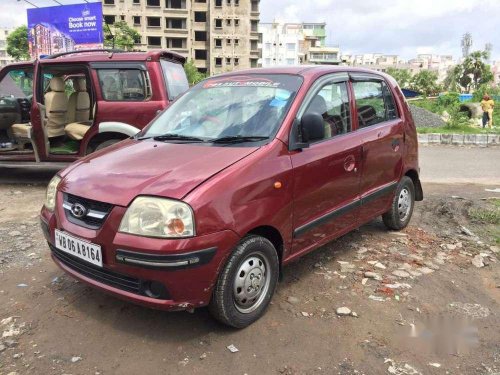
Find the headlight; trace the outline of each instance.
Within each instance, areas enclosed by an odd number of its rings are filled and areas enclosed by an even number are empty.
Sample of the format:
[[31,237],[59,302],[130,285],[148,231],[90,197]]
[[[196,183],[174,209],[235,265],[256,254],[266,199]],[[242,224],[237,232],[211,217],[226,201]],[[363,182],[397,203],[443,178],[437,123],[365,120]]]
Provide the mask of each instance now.
[[150,237],[174,238],[187,237],[195,236],[194,225],[194,219],[191,207],[185,203],[178,201],[164,198],[146,197],[137,197],[127,210],[121,222],[119,230],[121,232]]
[[53,211],[55,207],[56,195],[57,191],[57,187],[61,179],[58,175],[55,175],[50,181],[47,187],[46,193],[46,197],[45,206],[48,210]]

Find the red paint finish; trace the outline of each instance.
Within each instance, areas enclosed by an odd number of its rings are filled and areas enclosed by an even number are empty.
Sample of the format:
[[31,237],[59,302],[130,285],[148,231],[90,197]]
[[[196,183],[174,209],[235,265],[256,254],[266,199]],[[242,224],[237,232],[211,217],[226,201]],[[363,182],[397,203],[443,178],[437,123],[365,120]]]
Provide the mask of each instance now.
[[[294,228],[298,228],[335,210],[352,203],[359,199],[359,187],[361,167],[361,141],[357,133],[353,132],[348,134],[320,142],[292,155],[292,160],[294,179],[294,200],[293,223]],[[352,210],[342,216],[342,220],[332,220],[309,231],[295,240],[293,248],[295,252],[312,245],[320,239],[332,236],[357,222],[357,210]]]
[[[191,144],[178,144],[150,141],[125,140],[118,145],[97,152],[78,162],[69,170],[76,169],[79,173],[72,173],[66,170],[61,173],[64,179],[60,186],[61,191],[86,198],[95,199],[116,205],[127,206],[137,195],[156,195],[178,199],[181,199],[195,187],[223,169],[252,153],[256,148],[201,147]],[[212,161],[207,164],[207,159]]]
[[[63,269],[78,278],[100,289],[136,303],[167,310],[207,305],[210,300],[213,286],[227,258],[240,239],[252,231],[267,235],[276,245],[283,265],[372,219],[389,208],[393,193],[389,193],[362,205],[363,198],[369,198],[370,194],[399,181],[408,171],[418,175],[418,154],[415,128],[407,104],[392,78],[375,72],[339,67],[298,68],[249,70],[237,74],[276,73],[299,74],[305,79],[274,140],[260,147],[241,147],[237,145],[174,144],[144,140],[128,140],[78,161],[60,173],[62,181],[59,186],[55,213],[42,208],[41,219],[48,224],[50,235],[49,241],[54,242],[54,229],[57,228],[102,246],[104,267],[120,273],[163,283],[172,295],[170,300],[158,300],[122,291],[87,278],[61,265]],[[350,116],[353,121],[353,132],[316,143],[300,150],[290,150],[289,140],[295,118],[314,82],[322,76],[337,72],[370,74],[385,81],[395,97],[400,118],[358,130],[357,115],[350,83]],[[179,240],[146,238],[117,232],[128,205],[137,195],[150,195],[178,199],[188,203],[194,212],[196,236]],[[162,271],[120,264],[115,261],[116,249],[122,249],[151,254],[179,254],[217,246],[216,255],[208,264],[184,270]],[[100,230],[91,230],[69,222],[62,208],[62,192],[104,202],[111,203],[114,207]],[[279,189],[274,186],[278,180],[282,184]],[[395,138],[400,144],[393,148]]]

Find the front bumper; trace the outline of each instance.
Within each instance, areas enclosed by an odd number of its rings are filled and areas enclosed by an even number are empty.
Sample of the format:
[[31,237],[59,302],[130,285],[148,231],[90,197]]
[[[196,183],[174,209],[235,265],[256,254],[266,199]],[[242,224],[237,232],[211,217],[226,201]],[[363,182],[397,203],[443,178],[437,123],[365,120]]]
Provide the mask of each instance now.
[[[54,262],[66,272],[78,279],[94,287],[118,297],[145,306],[165,310],[176,310],[189,309],[206,305],[210,302],[213,287],[217,280],[218,273],[225,260],[239,240],[238,236],[230,230],[190,238],[170,240],[141,237],[118,232],[117,228],[124,213],[125,207],[114,207],[106,221],[100,229],[94,230],[77,225],[68,221],[58,201],[56,212],[50,212],[44,207],[41,212],[41,226],[50,247]],[[54,232],[56,228],[87,241],[100,245],[102,250],[103,268],[98,267],[60,251],[55,248]]]

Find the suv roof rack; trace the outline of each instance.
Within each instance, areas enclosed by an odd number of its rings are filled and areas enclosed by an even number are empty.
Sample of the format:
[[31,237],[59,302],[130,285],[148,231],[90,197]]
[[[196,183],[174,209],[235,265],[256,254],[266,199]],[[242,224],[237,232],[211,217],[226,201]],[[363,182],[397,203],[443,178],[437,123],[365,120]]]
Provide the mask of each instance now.
[[43,57],[43,59],[55,59],[63,56],[76,54],[83,53],[96,52],[117,53],[123,53],[127,52],[127,51],[120,49],[87,49],[83,50],[71,51],[63,52]]

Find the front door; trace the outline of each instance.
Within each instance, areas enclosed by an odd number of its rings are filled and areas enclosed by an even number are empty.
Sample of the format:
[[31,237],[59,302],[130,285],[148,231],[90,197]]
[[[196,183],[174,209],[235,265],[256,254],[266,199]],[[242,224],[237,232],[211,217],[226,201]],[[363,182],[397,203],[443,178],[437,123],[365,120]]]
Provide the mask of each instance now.
[[34,155],[30,140],[31,134],[30,129],[32,100],[33,96],[34,74],[34,67],[33,63],[10,65],[1,70],[0,77],[0,160],[34,160]]
[[358,124],[358,133],[363,142],[363,157],[360,188],[361,199],[360,222],[364,222],[387,210],[392,200],[393,194],[401,175],[403,164],[402,154],[404,138],[403,123],[398,114],[394,99],[389,88],[381,77],[354,76],[352,82],[355,99]]
[[291,156],[294,176],[293,241],[292,252],[305,251],[318,242],[323,242],[355,226],[357,221],[357,208],[359,204],[359,190],[361,154],[361,143],[358,136],[352,132],[351,112],[347,81],[333,78],[323,78],[312,87],[299,113],[299,119],[304,113],[313,112],[321,114],[324,120],[325,132],[324,139],[315,142]]

